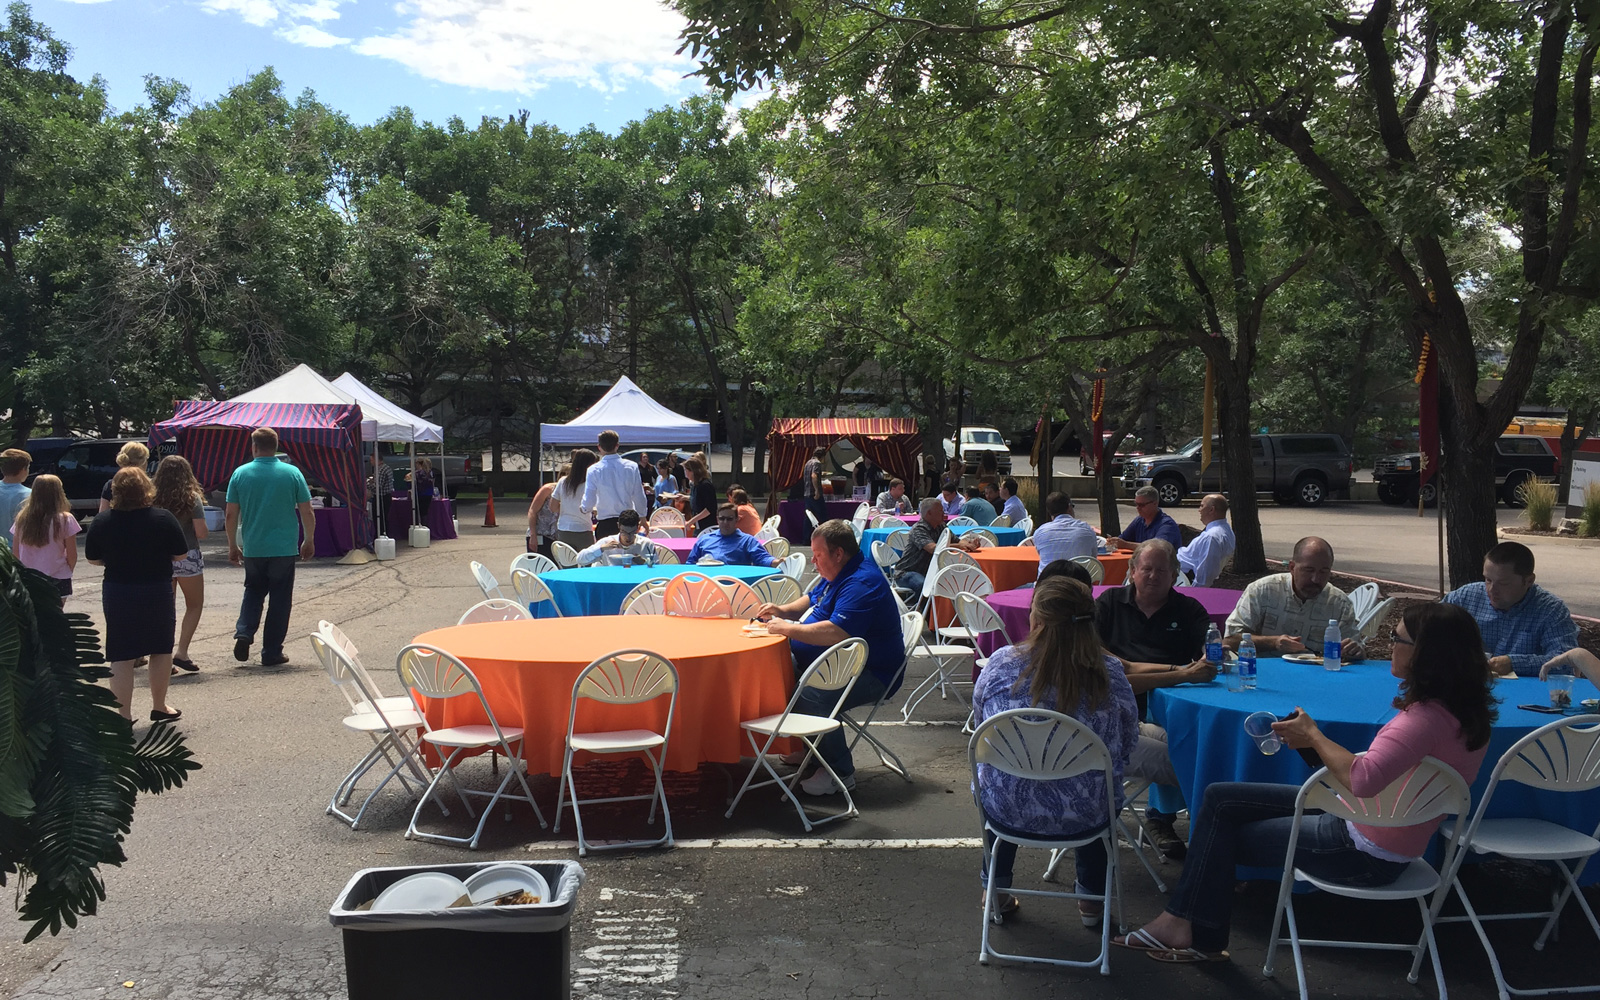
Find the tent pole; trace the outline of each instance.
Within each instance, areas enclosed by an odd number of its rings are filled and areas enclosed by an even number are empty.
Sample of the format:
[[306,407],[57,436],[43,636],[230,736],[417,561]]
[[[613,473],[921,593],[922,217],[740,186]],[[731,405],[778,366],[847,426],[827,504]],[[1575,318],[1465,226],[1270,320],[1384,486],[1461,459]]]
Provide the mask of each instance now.
[[[338,560],[338,564],[351,565],[358,565],[365,564],[373,560],[375,556],[358,543],[356,524],[354,514],[354,505],[347,503],[347,519],[349,524],[352,543],[352,548]],[[374,440],[374,456],[377,457],[378,442]],[[376,473],[374,472],[374,488],[376,488]],[[365,482],[358,476],[358,482]]]

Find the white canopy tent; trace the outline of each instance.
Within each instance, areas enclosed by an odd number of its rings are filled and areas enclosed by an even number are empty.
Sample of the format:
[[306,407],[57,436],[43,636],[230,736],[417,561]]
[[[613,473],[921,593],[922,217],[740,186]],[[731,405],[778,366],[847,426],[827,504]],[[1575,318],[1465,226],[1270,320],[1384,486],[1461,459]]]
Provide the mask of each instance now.
[[234,397],[229,401],[266,404],[355,404],[362,408],[362,439],[366,441],[377,440],[380,430],[375,414],[368,412],[364,401],[356,398],[302,363],[272,381]]
[[623,446],[707,444],[710,440],[710,423],[690,419],[674,412],[654,400],[625,375],[591,407],[567,424],[540,424],[541,443],[546,446],[576,446],[593,444],[601,431],[609,429],[617,432]]

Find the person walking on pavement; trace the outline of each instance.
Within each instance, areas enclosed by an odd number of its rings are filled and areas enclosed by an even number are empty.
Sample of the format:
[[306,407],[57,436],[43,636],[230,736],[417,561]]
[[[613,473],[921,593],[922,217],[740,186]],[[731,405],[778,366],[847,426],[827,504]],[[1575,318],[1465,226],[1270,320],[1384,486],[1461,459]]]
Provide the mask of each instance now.
[[289,662],[284,650],[292,603],[296,557],[309,562],[314,552],[314,519],[308,486],[299,469],[277,459],[278,435],[271,427],[257,428],[251,435],[254,460],[234,471],[226,492],[226,529],[231,563],[245,567],[244,595],[235,629],[234,658],[246,662],[266,605],[267,611],[261,656],[262,666],[274,666]]
[[619,436],[615,431],[606,430],[599,433],[597,441],[601,456],[599,462],[587,472],[580,508],[583,512],[594,516],[596,523],[596,537],[602,538],[618,533],[617,517],[622,510],[632,509],[644,517],[649,511],[637,467],[618,455]]

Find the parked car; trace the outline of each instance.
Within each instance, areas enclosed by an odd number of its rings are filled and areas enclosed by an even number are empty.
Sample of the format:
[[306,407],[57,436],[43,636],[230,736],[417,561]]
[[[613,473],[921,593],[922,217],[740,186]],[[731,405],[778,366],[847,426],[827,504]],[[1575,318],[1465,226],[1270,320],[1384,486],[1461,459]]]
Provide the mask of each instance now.
[[[74,515],[91,515],[98,511],[102,490],[118,470],[116,456],[124,444],[134,441],[145,443],[145,438],[116,438],[112,439],[77,439],[57,453],[53,460],[41,461],[37,455],[29,471],[33,475],[48,473],[60,477]],[[147,471],[153,473],[158,455],[153,455]]]
[[[1495,467],[1495,483],[1498,498],[1509,507],[1523,506],[1518,494],[1522,486],[1536,480],[1553,482],[1558,472],[1559,460],[1547,440],[1536,435],[1502,435],[1496,442]],[[1380,500],[1391,505],[1411,505],[1418,501],[1421,461],[1420,451],[1382,457],[1375,462],[1373,474]],[[1420,489],[1424,505],[1433,506],[1437,499],[1435,484],[1431,482]]]
[[68,448],[84,439],[73,437],[40,437],[29,439],[21,449],[28,452],[32,459],[29,476],[27,481],[30,485],[33,478],[42,473],[55,474],[55,465],[60,455]]
[[[1330,434],[1273,434],[1251,436],[1256,491],[1272,493],[1279,502],[1315,506],[1324,502],[1330,493],[1348,491],[1352,475],[1353,460],[1350,449],[1340,437]],[[1129,491],[1148,485],[1158,490],[1161,506],[1174,506],[1187,496],[1220,489],[1221,464],[1220,446],[1214,442],[1212,464],[1201,474],[1201,439],[1197,437],[1171,455],[1143,456],[1124,465],[1123,486]]]
[[[1124,438],[1119,448],[1107,461],[1113,478],[1120,478],[1123,474],[1127,460],[1136,459],[1143,456],[1141,439],[1130,436]],[[1096,474],[1096,469],[1092,454],[1086,449],[1080,452],[1080,473],[1087,476]],[[1102,439],[1102,450],[1109,441],[1111,434],[1103,434]]]
[[[428,459],[432,465],[436,483],[442,466],[444,477],[445,487],[452,500],[464,489],[479,490],[485,489],[486,481],[481,468],[477,468],[471,456],[459,455],[441,455],[419,451],[415,457]],[[412,459],[407,452],[397,454],[383,453],[383,461],[395,471],[396,489],[402,488],[405,476],[409,471]]]
[[[960,456],[965,463],[968,474],[978,473],[980,458],[985,453],[993,453],[1001,476],[1011,475],[1011,449],[1000,431],[991,427],[975,426],[960,427],[957,435],[960,441]],[[946,462],[957,455],[955,438],[946,438],[942,444]]]

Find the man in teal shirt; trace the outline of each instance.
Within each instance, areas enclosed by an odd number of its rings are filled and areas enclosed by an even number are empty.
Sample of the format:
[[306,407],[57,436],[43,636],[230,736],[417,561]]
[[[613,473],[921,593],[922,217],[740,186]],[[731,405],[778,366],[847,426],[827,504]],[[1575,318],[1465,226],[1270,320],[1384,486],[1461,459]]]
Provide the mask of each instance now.
[[262,666],[274,666],[289,662],[283,650],[291,613],[296,557],[308,561],[314,553],[314,520],[307,483],[298,469],[277,459],[278,437],[274,429],[262,427],[251,433],[254,460],[234,471],[226,493],[226,526],[230,562],[245,569],[244,594],[235,631],[234,658],[246,662],[266,604],[267,610],[261,658]]

